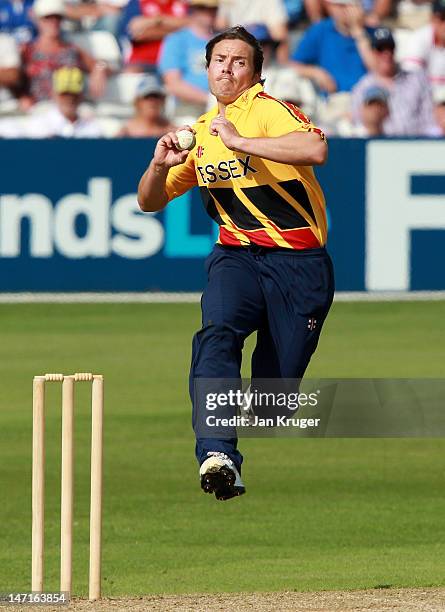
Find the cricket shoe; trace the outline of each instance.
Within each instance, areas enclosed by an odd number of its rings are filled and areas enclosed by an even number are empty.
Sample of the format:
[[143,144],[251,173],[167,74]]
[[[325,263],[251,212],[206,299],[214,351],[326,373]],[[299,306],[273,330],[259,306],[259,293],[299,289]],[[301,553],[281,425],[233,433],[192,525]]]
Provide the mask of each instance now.
[[214,493],[217,500],[226,500],[241,495],[245,493],[245,487],[240,475],[234,463],[226,454],[219,452],[208,452],[208,457],[202,464],[199,471],[201,482],[201,487],[203,491],[210,494]]

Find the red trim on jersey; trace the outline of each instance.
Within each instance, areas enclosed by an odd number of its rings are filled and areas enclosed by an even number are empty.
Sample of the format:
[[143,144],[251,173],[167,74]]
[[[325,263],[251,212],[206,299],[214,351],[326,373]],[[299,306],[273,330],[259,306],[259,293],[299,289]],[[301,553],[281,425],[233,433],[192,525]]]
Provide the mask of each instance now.
[[315,128],[309,128],[309,130],[307,131],[312,132],[317,134],[320,136],[321,140],[325,140],[326,139],[324,134],[321,129],[317,128],[313,127]]
[[426,62],[423,60],[419,58],[415,57],[408,57],[403,59],[404,62],[411,62],[422,66],[426,65]]
[[231,232],[224,227],[220,225],[219,232],[219,240],[223,245],[234,246],[241,246],[242,244],[240,240]]
[[265,230],[254,230],[256,231],[240,230],[246,236],[247,236],[250,242],[264,247],[275,248],[279,245],[269,236]]
[[319,241],[314,234],[311,229],[307,228],[302,229],[294,230],[288,230],[282,233],[283,238],[291,245],[293,249],[297,250],[314,248],[318,248],[321,246]]
[[299,121],[305,124],[309,124],[310,120],[298,107],[290,103],[276,98],[264,92],[261,92],[257,94],[259,98],[264,98],[272,100],[278,103],[289,111],[292,116]]
[[[320,242],[309,228],[298,229],[294,230],[280,231],[275,228],[280,235],[290,245],[291,249],[298,250],[320,247]],[[247,237],[250,242],[266,248],[276,248],[280,246],[267,234],[266,230],[261,230],[249,231],[236,228],[236,231]],[[229,230],[226,227],[220,226],[219,239],[221,244],[229,246],[241,246],[243,243]]]

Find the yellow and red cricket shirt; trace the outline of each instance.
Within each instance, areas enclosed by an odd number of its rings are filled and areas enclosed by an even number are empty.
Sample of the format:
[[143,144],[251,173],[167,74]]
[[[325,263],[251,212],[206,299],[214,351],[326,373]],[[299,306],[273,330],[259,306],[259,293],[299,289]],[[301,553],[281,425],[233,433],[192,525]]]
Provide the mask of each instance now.
[[[210,122],[219,114],[216,107],[199,118],[194,126],[197,143],[185,162],[170,169],[166,183],[166,192],[170,200],[182,194],[195,185],[199,186],[207,213],[220,225],[218,244],[237,246],[243,246],[254,243],[264,247],[298,249],[315,248],[325,245],[327,236],[327,228],[324,196],[311,166],[297,166],[275,162],[256,156],[232,151],[226,147],[219,136],[214,136],[209,133]],[[226,107],[225,117],[233,123],[240,134],[245,137],[278,137],[291,132],[318,132],[321,138],[325,137],[297,107],[274,98],[264,92],[262,85],[256,84],[246,91],[235,101]]]

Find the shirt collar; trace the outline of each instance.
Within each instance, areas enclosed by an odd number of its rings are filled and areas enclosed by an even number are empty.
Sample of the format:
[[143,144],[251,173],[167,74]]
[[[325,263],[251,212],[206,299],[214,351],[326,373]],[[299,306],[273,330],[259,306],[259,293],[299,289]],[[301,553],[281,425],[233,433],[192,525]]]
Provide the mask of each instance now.
[[257,94],[263,91],[263,87],[261,83],[257,83],[245,91],[233,102],[226,107],[229,108],[233,106],[238,108],[245,109],[249,108]]
[[[226,110],[228,110],[232,107],[241,108],[239,109],[245,110],[249,108],[256,97],[258,93],[263,92],[263,87],[261,83],[257,83],[246,90],[233,102],[226,106]],[[218,115],[218,104],[209,111],[198,119],[198,122],[203,122],[210,121]]]

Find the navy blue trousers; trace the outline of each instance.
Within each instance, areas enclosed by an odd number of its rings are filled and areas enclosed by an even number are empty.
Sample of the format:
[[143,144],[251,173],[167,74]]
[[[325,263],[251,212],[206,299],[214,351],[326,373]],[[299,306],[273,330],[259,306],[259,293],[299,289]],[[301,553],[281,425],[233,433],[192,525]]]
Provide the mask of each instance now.
[[[332,302],[334,291],[334,280],[332,262],[325,248],[311,249],[300,251],[274,250],[253,246],[246,248],[216,246],[205,262],[208,281],[201,300],[202,316],[202,327],[193,338],[190,378],[190,393],[193,405],[193,423],[196,434],[196,404],[194,396],[194,381],[198,378],[239,379],[244,341],[253,332],[257,331],[257,344],[252,356],[251,369],[252,378],[302,378],[317,345],[321,329]],[[227,454],[240,469],[242,456],[237,449],[237,437],[225,439],[204,438],[196,437],[196,456],[200,465],[206,458],[209,451],[218,451]]]

